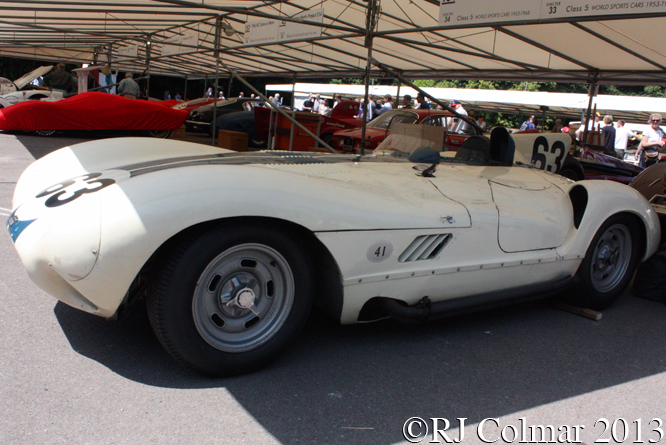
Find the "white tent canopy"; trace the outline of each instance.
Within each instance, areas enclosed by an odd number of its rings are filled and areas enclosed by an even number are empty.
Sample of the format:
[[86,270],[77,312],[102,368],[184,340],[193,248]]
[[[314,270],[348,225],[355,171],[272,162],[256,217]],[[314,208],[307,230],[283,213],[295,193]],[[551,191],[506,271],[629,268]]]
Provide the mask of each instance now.
[[[563,0],[559,1],[529,0],[459,2],[432,0],[380,0],[377,26],[369,32],[366,23],[367,2],[343,0],[232,1],[224,0],[24,0],[20,1],[0,0],[0,56],[37,59],[57,62],[109,64],[122,70],[143,71],[150,65],[150,72],[198,78],[228,75],[227,66],[240,74],[298,78],[317,77],[360,77],[366,68],[368,52],[365,42],[372,42],[372,57],[409,78],[473,78],[621,84],[666,84],[666,41],[657,37],[666,24],[666,6],[658,2],[634,2],[645,6],[638,9],[612,9],[606,0]],[[265,37],[258,30],[273,27],[281,33],[281,38]],[[589,12],[567,13],[578,4],[590,4],[594,8]],[[316,27],[316,32],[302,32],[304,22]],[[463,13],[461,8],[471,3],[474,9]],[[378,76],[382,73],[374,68],[371,75]]]

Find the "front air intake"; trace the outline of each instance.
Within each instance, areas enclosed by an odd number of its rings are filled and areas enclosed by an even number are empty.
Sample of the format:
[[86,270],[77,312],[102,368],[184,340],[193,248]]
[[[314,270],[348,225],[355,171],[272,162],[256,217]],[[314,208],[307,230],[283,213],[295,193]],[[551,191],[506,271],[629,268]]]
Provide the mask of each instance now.
[[423,235],[416,238],[399,257],[399,261],[400,263],[424,260],[428,260],[437,258],[449,242],[451,238],[451,234],[441,234],[437,235]]

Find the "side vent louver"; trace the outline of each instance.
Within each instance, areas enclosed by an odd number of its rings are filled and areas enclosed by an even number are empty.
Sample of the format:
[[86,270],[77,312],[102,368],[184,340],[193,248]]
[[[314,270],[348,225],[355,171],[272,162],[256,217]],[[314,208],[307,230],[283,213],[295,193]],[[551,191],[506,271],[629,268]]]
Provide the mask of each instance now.
[[399,263],[433,259],[439,256],[442,251],[451,239],[451,234],[441,234],[437,235],[428,235],[418,236],[399,257]]

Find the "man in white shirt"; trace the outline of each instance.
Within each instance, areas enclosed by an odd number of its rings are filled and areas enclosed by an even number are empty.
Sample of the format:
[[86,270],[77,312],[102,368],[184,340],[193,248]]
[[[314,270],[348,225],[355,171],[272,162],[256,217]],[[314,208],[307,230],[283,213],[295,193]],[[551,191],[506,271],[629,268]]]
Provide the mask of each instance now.
[[614,145],[615,151],[619,159],[624,159],[624,155],[627,145],[629,137],[636,137],[636,134],[632,131],[624,126],[625,124],[624,120],[620,119],[617,123],[615,141]]
[[319,109],[321,105],[322,102],[320,94],[317,94],[315,97],[314,104],[312,110],[313,113],[319,113]]
[[[455,119],[451,119],[449,126],[449,131],[460,134],[464,134],[468,127],[468,123],[459,117]],[[467,111],[464,109],[460,101],[455,99],[450,102],[450,107],[458,113],[458,114],[466,116],[468,115]]]

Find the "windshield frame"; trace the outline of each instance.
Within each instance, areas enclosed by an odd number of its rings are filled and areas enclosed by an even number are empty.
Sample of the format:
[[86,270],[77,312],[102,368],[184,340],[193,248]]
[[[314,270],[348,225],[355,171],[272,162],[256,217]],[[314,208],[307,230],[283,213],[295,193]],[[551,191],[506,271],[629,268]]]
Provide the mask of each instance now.
[[[398,123],[419,124],[419,114],[409,110],[397,109],[399,110],[391,110],[383,113],[368,123],[366,128],[374,128],[386,130],[389,126],[389,124]],[[397,120],[396,117],[399,116],[413,117],[413,122],[407,122],[403,120]]]

